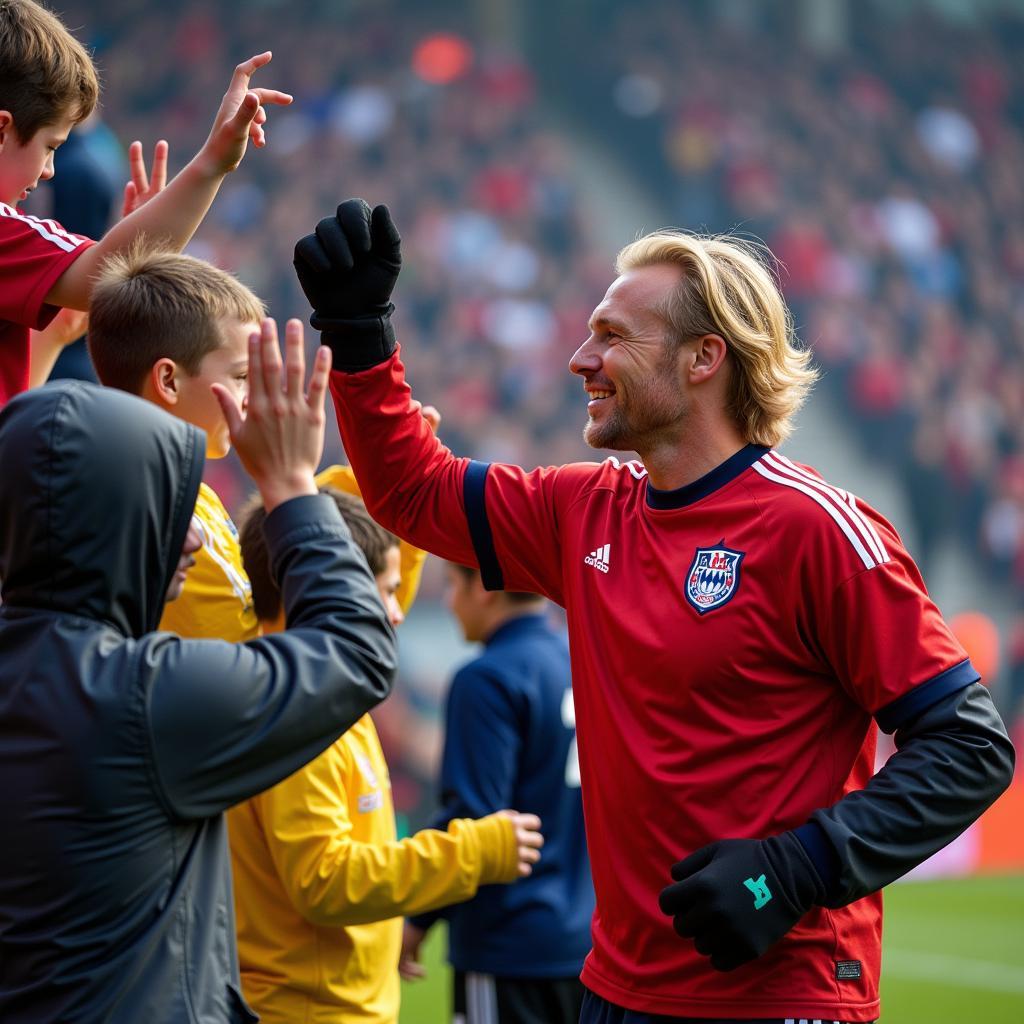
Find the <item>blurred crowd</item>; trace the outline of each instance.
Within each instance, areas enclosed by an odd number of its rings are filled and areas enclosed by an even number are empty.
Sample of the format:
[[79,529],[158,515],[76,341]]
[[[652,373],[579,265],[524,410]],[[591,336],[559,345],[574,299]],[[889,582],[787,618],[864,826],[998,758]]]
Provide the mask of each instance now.
[[619,128],[644,141],[634,152],[653,156],[645,171],[669,196],[671,222],[714,231],[735,229],[765,241],[780,260],[779,274],[803,339],[812,345],[830,387],[873,458],[897,466],[906,483],[918,529],[915,556],[925,568],[946,531],[975,540],[997,576],[1024,584],[1024,70],[1021,64],[1024,18],[987,15],[983,26],[937,19],[925,7],[897,12],[880,3],[847,4],[843,23],[796,24],[799,4],[705,5],[655,1],[630,4],[607,35],[592,85],[616,114]]
[[[239,274],[279,320],[309,312],[290,267],[293,242],[349,195],[389,204],[404,237],[405,268],[395,296],[400,340],[416,394],[443,412],[441,436],[457,453],[533,466],[593,457],[582,443],[583,393],[565,366],[611,276],[611,257],[576,189],[571,142],[554,129],[543,81],[575,89],[597,138],[618,162],[648,182],[667,223],[714,231],[734,230],[764,240],[780,259],[779,273],[801,335],[826,371],[825,383],[856,427],[871,457],[895,465],[907,483],[923,568],[945,534],[972,537],[995,575],[1024,586],[1024,67],[1024,18],[991,15],[982,28],[936,19],[922,9],[896,17],[880,3],[849,4],[841,30],[810,35],[793,21],[801,5],[687,3],[653,0],[575,8],[574,46],[526,37],[533,63],[510,41],[496,46],[452,13],[459,5],[259,0],[244,8],[219,0],[156,7],[141,0],[65,1],[60,10],[94,50],[104,78],[103,117],[122,141],[169,139],[172,169],[197,148],[221,91],[223,67],[269,47],[275,57],[262,82],[294,93],[294,107],[271,113],[268,151],[233,174],[189,250]],[[232,459],[210,465],[207,476],[231,508],[249,487]],[[1024,627],[1010,652],[1024,697]],[[327,459],[343,459],[333,431]],[[96,146],[110,150],[110,134],[96,133]]]
[[[264,299],[275,317],[309,316],[291,268],[293,243],[350,195],[388,204],[403,235],[405,268],[395,296],[399,335],[416,393],[442,410],[444,438],[458,452],[535,465],[581,457],[582,389],[566,372],[570,340],[579,336],[609,277],[610,253],[595,258],[569,170],[569,149],[544,123],[534,79],[521,56],[446,34],[435,13],[419,13],[410,4],[334,5],[303,1],[251,3],[240,20],[235,4],[202,2],[185,8],[111,0],[101,6],[63,4],[69,24],[81,24],[105,75],[104,117],[123,140],[169,138],[172,162],[195,150],[221,87],[222,68],[265,48],[275,52],[264,82],[294,93],[293,107],[271,113],[268,150],[259,161],[246,161],[225,187],[188,251],[236,272]],[[216,482],[230,508],[238,488],[230,478]]]

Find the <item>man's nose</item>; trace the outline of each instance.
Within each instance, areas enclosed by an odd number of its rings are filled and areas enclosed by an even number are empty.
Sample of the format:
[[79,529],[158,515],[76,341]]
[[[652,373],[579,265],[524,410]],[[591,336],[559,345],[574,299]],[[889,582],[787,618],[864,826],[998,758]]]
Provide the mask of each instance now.
[[590,372],[594,372],[600,368],[600,358],[592,334],[579,347],[570,359],[569,366],[570,371],[576,374],[584,374]]

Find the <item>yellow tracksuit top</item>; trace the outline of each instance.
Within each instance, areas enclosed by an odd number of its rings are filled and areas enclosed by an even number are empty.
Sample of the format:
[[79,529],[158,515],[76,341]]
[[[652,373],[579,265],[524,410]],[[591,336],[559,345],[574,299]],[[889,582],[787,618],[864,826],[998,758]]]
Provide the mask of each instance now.
[[194,514],[199,526],[203,543],[196,555],[196,563],[188,572],[183,590],[179,598],[166,605],[159,627],[187,638],[219,639],[239,643],[253,639],[259,635],[259,625],[253,606],[250,582],[243,567],[237,531],[227,511],[217,495],[206,483],[201,483]]
[[264,1024],[338,1024],[352,1021],[396,1024],[400,1002],[398,965],[403,916],[471,898],[481,884],[513,881],[517,874],[516,842],[510,820],[493,815],[480,820],[456,819],[446,832],[427,830],[397,842],[387,768],[371,718],[367,714],[321,756],[274,788],[231,810],[228,816],[235,890],[240,961],[244,993]]

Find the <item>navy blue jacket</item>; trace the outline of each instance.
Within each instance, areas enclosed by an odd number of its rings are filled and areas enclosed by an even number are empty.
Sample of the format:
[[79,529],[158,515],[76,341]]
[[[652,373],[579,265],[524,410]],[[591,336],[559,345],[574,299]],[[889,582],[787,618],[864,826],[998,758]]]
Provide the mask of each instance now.
[[504,623],[487,641],[484,653],[457,672],[448,695],[446,736],[441,775],[441,809],[432,825],[442,828],[455,817],[480,817],[505,808],[539,814],[545,839],[542,855],[531,876],[510,885],[483,886],[473,900],[412,920],[424,928],[442,915],[449,921],[449,960],[459,970],[519,977],[565,977],[577,974],[591,946],[590,927],[594,898],[585,839],[571,689],[570,661],[566,639],[539,614],[526,614]]

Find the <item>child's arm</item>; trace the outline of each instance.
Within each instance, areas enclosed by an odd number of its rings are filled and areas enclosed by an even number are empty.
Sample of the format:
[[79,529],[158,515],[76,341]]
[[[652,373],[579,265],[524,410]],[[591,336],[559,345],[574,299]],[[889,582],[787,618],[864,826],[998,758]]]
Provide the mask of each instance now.
[[266,120],[265,104],[288,105],[292,99],[290,95],[271,89],[249,89],[249,81],[254,72],[271,61],[270,51],[253,57],[237,66],[214,121],[209,137],[193,160],[163,189],[109,230],[97,244],[84,251],[57,280],[45,298],[48,304],[87,310],[94,278],[103,259],[111,253],[125,248],[140,235],[162,240],[175,249],[181,250],[192,236],[212,203],[225,175],[236,168],[243,158],[249,138],[257,148],[265,144],[263,124]]
[[40,331],[32,330],[31,336],[29,387],[37,387],[46,382],[62,350],[86,332],[88,323],[88,314],[72,309],[63,309],[50,323],[47,327]]

